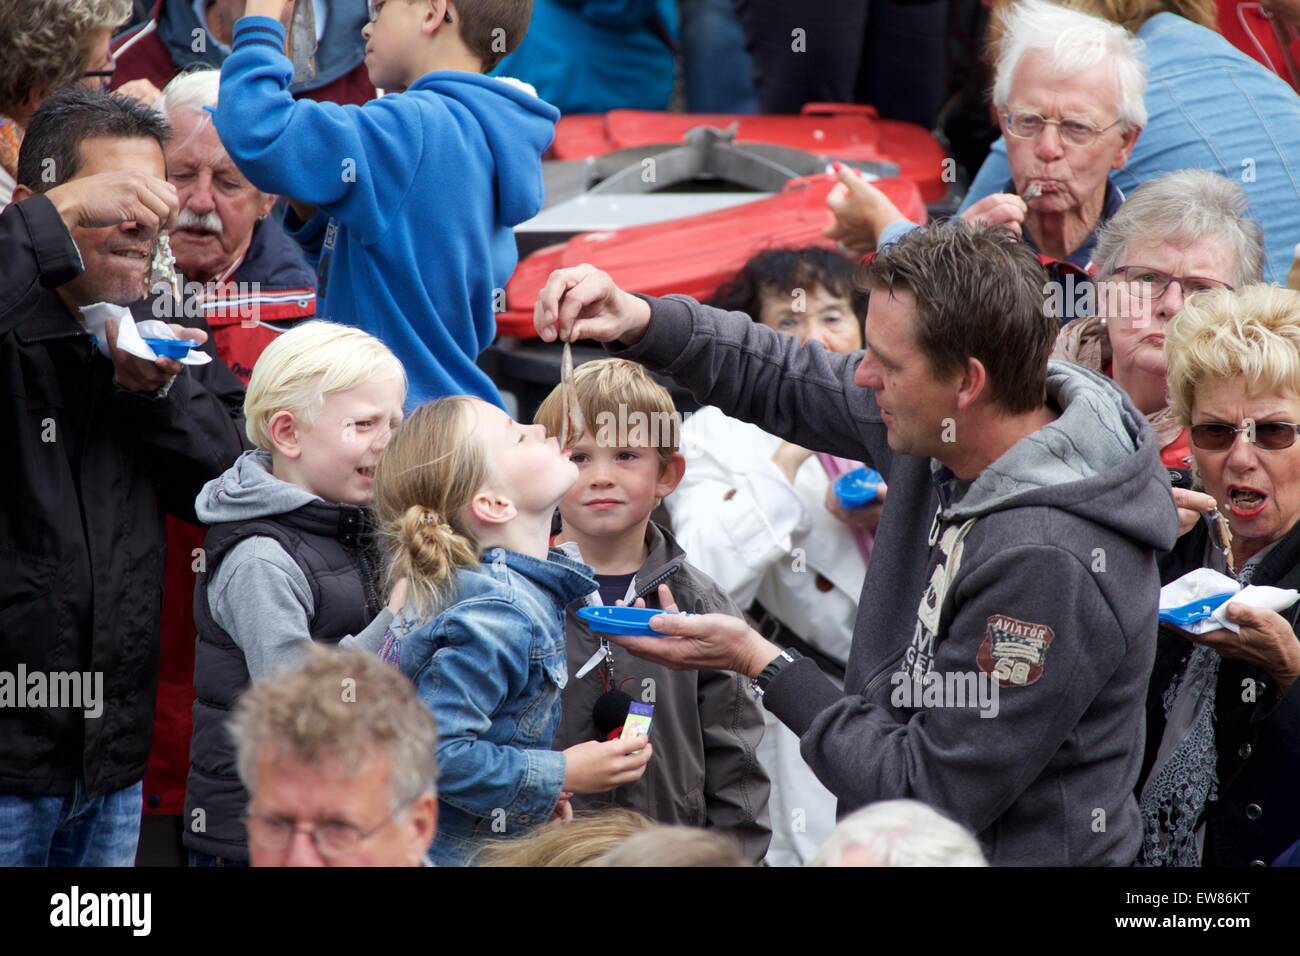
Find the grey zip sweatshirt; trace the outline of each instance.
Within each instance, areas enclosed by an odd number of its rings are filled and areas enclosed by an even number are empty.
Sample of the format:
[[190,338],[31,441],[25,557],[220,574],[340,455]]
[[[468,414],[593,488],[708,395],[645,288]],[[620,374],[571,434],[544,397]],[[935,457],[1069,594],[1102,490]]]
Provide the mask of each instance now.
[[[806,659],[786,668],[771,682],[763,704],[801,737],[801,752],[824,784],[839,797],[841,814],[881,799],[917,798],[973,829],[993,864],[1128,865],[1136,854],[1142,830],[1133,791],[1143,752],[1145,689],[1153,661],[1159,581],[1155,557],[1176,541],[1176,513],[1154,436],[1143,417],[1109,380],[1075,365],[1049,365],[1049,396],[1060,418],[1017,443],[972,482],[959,482],[933,460],[892,453],[873,393],[852,381],[861,353],[840,356],[773,331],[738,313],[727,314],[675,296],[654,300],[650,327],[639,344],[609,350],[670,374],[702,401],[807,448],[866,461],[881,472],[890,489],[863,588],[843,692]],[[960,700],[954,688],[981,686],[997,693],[995,709]],[[921,691],[938,682],[949,690],[927,701]]]
[[[218,567],[208,587],[209,608],[214,618],[244,653],[251,679],[258,680],[299,664],[310,640],[310,621],[315,612],[310,586],[299,565],[275,539],[256,535],[234,546]],[[320,498],[299,486],[273,476],[271,455],[262,449],[244,453],[224,475],[206,484],[196,501],[196,514],[205,525],[248,520],[286,513]],[[344,637],[338,645],[377,653],[393,615],[385,608],[360,634]]]

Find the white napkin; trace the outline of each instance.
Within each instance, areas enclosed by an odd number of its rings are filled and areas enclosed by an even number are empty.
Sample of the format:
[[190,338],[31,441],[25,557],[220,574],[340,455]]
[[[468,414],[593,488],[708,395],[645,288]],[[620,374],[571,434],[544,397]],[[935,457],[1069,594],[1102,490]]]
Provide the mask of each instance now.
[[[118,322],[117,346],[127,353],[151,362],[156,361],[159,356],[144,342],[144,338],[178,339],[169,324],[159,320],[147,320],[137,324],[129,308],[109,303],[96,303],[91,305],[80,307],[88,331],[95,336],[99,350],[106,357],[110,357],[105,327],[108,320],[112,319]],[[211,357],[200,349],[192,348],[186,357],[177,361],[186,365],[205,365],[211,361]]]
[[1234,579],[1209,568],[1200,568],[1186,574],[1160,589],[1159,610],[1166,610],[1225,593],[1232,593],[1233,597],[1216,608],[1211,616],[1181,628],[1189,634],[1199,634],[1218,629],[1226,629],[1238,634],[1240,627],[1229,621],[1226,615],[1228,605],[1235,603],[1279,612],[1293,605],[1300,597],[1300,590],[1251,585],[1244,588]]
[[1267,609],[1278,613],[1293,605],[1300,597],[1300,592],[1295,589],[1285,589],[1269,586],[1258,586],[1252,585],[1244,588],[1231,599],[1218,607],[1213,614],[1213,620],[1222,627],[1238,634],[1241,628],[1227,619],[1226,615],[1228,604],[1239,604]]

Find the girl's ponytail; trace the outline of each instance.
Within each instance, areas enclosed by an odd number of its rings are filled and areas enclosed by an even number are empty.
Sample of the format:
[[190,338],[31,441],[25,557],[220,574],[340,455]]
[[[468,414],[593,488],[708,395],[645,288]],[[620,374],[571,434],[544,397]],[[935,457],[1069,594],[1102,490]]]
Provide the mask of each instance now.
[[392,553],[392,579],[408,578],[412,604],[417,611],[429,612],[444,605],[450,599],[456,568],[473,566],[478,560],[478,547],[468,536],[460,533],[434,510],[420,505],[409,505],[397,523],[395,546]]
[[376,471],[374,509],[389,548],[389,586],[406,577],[409,587],[408,606],[416,617],[426,618],[440,611],[454,595],[456,568],[476,565],[479,559],[479,544],[465,522],[465,513],[474,495],[484,486],[487,475],[483,452],[472,432],[472,398],[447,396],[419,407],[396,431],[385,450]]

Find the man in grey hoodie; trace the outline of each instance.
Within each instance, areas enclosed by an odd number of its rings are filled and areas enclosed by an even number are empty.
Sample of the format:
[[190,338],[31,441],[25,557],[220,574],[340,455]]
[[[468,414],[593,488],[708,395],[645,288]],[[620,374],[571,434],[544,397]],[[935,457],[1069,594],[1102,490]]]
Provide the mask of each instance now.
[[1145,689],[1153,659],[1159,580],[1154,555],[1176,541],[1176,515],[1156,441],[1144,418],[1109,380],[1074,365],[1047,362],[1058,323],[1044,308],[1046,274],[1032,252],[1003,229],[952,223],[915,231],[875,257],[862,271],[871,295],[864,354],[839,356],[682,297],[634,298],[589,265],[555,272],[538,300],[535,324],[545,340],[555,339],[556,325],[673,376],[700,400],[807,448],[869,462],[890,486],[862,594],[844,692],[819,672],[815,663],[767,642],[741,622],[714,615],[655,618],[655,629],[684,639],[613,638],[629,650],[669,666],[726,668],[750,675],[766,707],[800,736],[803,756],[847,812],[879,799],[917,798],[973,829],[994,865],[1128,865],[1140,845],[1141,825],[1132,791],[1142,760]]

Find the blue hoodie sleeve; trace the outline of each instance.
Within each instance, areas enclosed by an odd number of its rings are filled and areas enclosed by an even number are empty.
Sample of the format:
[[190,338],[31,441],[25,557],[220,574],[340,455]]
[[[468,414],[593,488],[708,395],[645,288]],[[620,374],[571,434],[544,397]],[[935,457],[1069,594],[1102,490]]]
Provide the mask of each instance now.
[[439,626],[439,648],[414,678],[418,693],[433,713],[438,726],[439,800],[483,819],[503,810],[511,829],[545,823],[559,799],[567,766],[563,753],[545,749],[526,749],[495,744],[486,739],[494,717],[527,683],[531,641],[520,642],[520,634],[530,634],[534,623],[513,604],[493,602],[492,613],[475,613],[471,621],[450,612]]
[[240,170],[257,188],[320,207],[347,225],[364,242],[374,242],[386,229],[392,213],[400,208],[420,163],[428,132],[418,104],[402,96],[383,97],[362,107],[294,99],[289,90],[293,64],[284,54],[285,32],[279,22],[265,17],[243,17],[235,24],[232,54],[224,61],[215,123],[222,142]]

